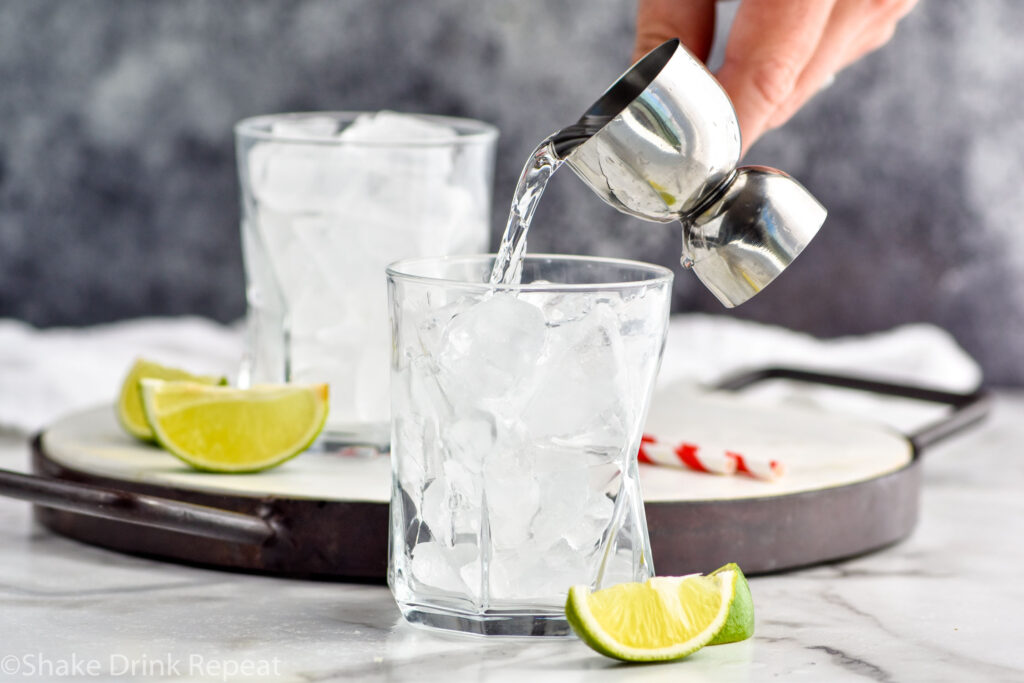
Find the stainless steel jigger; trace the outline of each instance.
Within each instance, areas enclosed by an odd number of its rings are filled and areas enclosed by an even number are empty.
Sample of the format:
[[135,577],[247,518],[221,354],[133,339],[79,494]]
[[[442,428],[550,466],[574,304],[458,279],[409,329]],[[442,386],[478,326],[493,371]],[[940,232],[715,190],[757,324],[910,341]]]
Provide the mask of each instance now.
[[611,86],[575,125],[555,136],[555,151],[603,200],[627,214],[658,222],[682,221],[684,248],[683,261],[727,308],[740,305],[769,284],[795,259],[823,224],[827,211],[801,184],[777,169],[754,166],[736,168],[741,149],[739,125],[729,98],[707,69],[675,39],[651,51]]

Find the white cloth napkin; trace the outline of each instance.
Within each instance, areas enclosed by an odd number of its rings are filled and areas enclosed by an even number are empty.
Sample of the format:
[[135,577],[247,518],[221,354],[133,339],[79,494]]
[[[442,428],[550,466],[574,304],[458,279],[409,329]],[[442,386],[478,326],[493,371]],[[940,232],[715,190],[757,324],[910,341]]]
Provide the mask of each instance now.
[[[140,356],[203,373],[219,373],[234,377],[242,355],[243,337],[240,325],[228,326],[197,318],[161,318],[134,320],[85,328],[36,329],[19,321],[0,320],[0,429],[31,433],[70,411],[115,400],[122,378],[135,358]],[[780,328],[714,315],[686,314],[672,318],[658,391],[675,391],[682,384],[708,383],[737,370],[772,364],[782,364],[860,374],[954,390],[970,390],[978,385],[981,375],[978,367],[944,330],[928,325],[911,325],[875,335],[822,340]],[[806,393],[799,400],[811,400]]]
[[[674,317],[670,324],[664,357],[653,400],[679,405],[682,396],[737,372],[768,366],[783,366],[840,374],[956,392],[971,392],[981,384],[983,374],[975,361],[941,328],[928,324],[910,324],[880,333],[824,340],[778,327],[716,315],[690,314]],[[942,406],[848,390],[794,383],[777,383],[742,392],[741,399],[764,404],[792,404],[875,420],[907,433],[937,418],[948,409]]]
[[712,382],[726,375],[745,369],[776,365],[784,365],[824,371],[837,371],[954,391],[969,391],[981,383],[981,371],[976,362],[942,329],[930,324],[910,324],[870,335],[842,337],[824,340],[778,327],[716,315],[702,314],[687,314],[672,317],[659,382],[664,385],[684,378],[700,382]]
[[200,317],[139,319],[84,328],[57,328],[38,330],[20,321],[0,320],[0,429],[31,434],[67,412],[114,401],[124,376],[135,359],[140,356],[200,373],[234,375],[242,355],[242,335],[240,328],[221,325]]

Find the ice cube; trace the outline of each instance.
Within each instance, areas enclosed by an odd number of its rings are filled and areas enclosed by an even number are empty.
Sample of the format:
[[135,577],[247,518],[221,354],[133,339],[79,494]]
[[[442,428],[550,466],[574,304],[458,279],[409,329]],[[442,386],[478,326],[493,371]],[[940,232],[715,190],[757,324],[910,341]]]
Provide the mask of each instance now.
[[598,492],[593,495],[589,496],[583,507],[583,513],[576,524],[566,531],[565,541],[576,551],[586,556],[591,554],[598,550],[606,532],[610,528],[615,506],[614,501],[602,492]]
[[494,446],[497,429],[494,418],[490,415],[481,411],[471,416],[458,420],[447,427],[443,435],[444,442],[452,460],[471,473],[477,474],[481,472],[484,461]]
[[[393,462],[400,487],[419,504],[421,499],[421,493],[425,488],[427,477],[427,466],[423,439],[424,427],[423,420],[418,416],[405,411],[396,411],[393,426],[393,441],[391,445]],[[407,391],[401,389],[401,384],[396,381],[396,398],[403,401]]]
[[[302,141],[332,133],[338,126],[330,119],[281,120],[274,127],[289,139],[257,143],[248,153],[249,177],[256,199],[262,204],[287,212],[335,212],[343,225],[358,226],[385,223],[402,235],[416,234],[417,226],[403,230],[401,221],[414,221],[425,216],[458,217],[465,198],[449,182],[454,167],[455,149],[442,143],[458,138],[455,130],[420,117],[389,112],[361,115],[335,137],[339,144],[307,144]],[[361,232],[372,235],[377,232],[367,227]]]
[[492,545],[497,549],[511,549],[521,547],[529,541],[532,520],[540,508],[540,490],[534,474],[526,461],[518,456],[514,449],[490,454],[485,462],[483,474],[487,507],[487,515]]
[[446,460],[442,463],[441,474],[430,482],[424,492],[419,515],[429,529],[433,539],[448,547],[476,538],[480,527],[481,507],[481,493],[479,476],[472,473],[455,461]]
[[581,318],[551,327],[547,334],[543,363],[533,371],[538,380],[522,418],[525,429],[533,438],[552,437],[570,440],[581,446],[620,447],[630,424],[631,398],[628,391],[626,360],[615,311],[606,303],[597,303]]
[[474,600],[478,600],[480,596],[482,587],[481,566],[479,555],[478,553],[473,559],[459,567],[459,575],[467,589],[469,594]]
[[271,135],[288,138],[313,140],[332,137],[338,132],[339,124],[335,118],[327,116],[317,116],[282,117],[274,120],[270,128]]
[[449,547],[453,545],[451,526],[451,510],[449,506],[449,493],[443,481],[436,477],[429,483],[424,491],[421,506],[419,510],[419,515],[430,531],[431,537],[437,542]]
[[249,181],[255,199],[261,207],[269,207],[279,211],[292,213],[329,210],[336,205],[337,192],[358,168],[346,163],[338,149],[324,145],[302,144],[269,141],[256,144],[248,152]]
[[305,286],[305,279],[301,275],[307,267],[309,257],[302,243],[298,241],[294,232],[294,217],[262,206],[252,219],[253,239],[259,243],[270,267],[266,274],[270,282],[283,297],[283,304],[289,304],[292,298],[299,295]]
[[417,298],[411,293],[403,305],[402,315],[414,321],[415,333],[409,336],[414,342],[416,352],[436,356],[440,354],[446,328],[454,317],[479,302],[481,298],[461,296],[450,302],[440,305],[429,297]]
[[444,454],[439,442],[439,428],[436,416],[427,413],[418,415],[417,423],[422,427],[419,431],[419,440],[422,456],[423,469],[425,473],[425,482],[428,483],[441,474],[444,458]]
[[495,551],[490,562],[490,595],[494,600],[508,602],[526,601],[559,607],[563,605],[569,588],[573,585],[581,583],[590,583],[592,579],[588,560],[575,551],[563,538],[543,549],[533,547]]
[[547,446],[530,448],[530,467],[537,483],[540,503],[531,523],[531,533],[533,542],[547,547],[569,533],[582,519],[584,508],[590,494],[590,474],[586,455],[579,451]]
[[618,450],[601,453],[590,450],[545,445],[534,449],[532,464],[539,488],[540,505],[532,521],[531,541],[542,546],[549,546],[564,538],[577,550],[588,554],[597,549],[610,522],[614,506],[613,497],[618,495],[621,484],[620,454]]
[[[430,196],[417,200],[415,242],[418,254],[455,254],[478,253],[486,249],[488,218],[485,204],[466,189],[450,184],[432,189]],[[403,199],[411,204],[414,198],[410,195]]]
[[448,506],[451,513],[453,543],[457,543],[471,538],[475,541],[479,534],[482,511],[482,482],[478,472],[474,473],[455,460],[448,459],[443,464],[444,479],[448,487]]
[[518,401],[527,398],[514,393],[514,389],[524,377],[531,376],[544,345],[546,330],[544,318],[539,309],[509,293],[495,293],[495,295],[469,308],[453,318],[446,328],[441,351],[438,357],[439,379],[447,397],[454,403],[478,410],[487,400],[499,399],[506,410],[515,410]]
[[[555,326],[580,320],[588,314],[595,304],[594,296],[590,293],[554,292],[530,290],[524,290],[520,295],[521,299],[529,302],[541,309],[548,325]],[[541,285],[548,283],[542,280],[538,280],[531,283],[533,285]]]
[[590,561],[578,552],[563,538],[547,549],[543,555],[547,570],[544,575],[549,579],[545,586],[545,595],[548,591],[558,597],[563,602],[571,585],[590,582],[591,578]]
[[664,324],[664,318],[661,314],[662,309],[666,304],[666,298],[661,291],[652,287],[627,294],[623,294],[621,301],[617,303],[616,308],[622,321],[623,334],[627,336],[637,336],[649,339],[652,336],[661,337],[661,331],[660,326]]
[[346,147],[347,151],[358,152],[372,174],[383,173],[381,180],[400,189],[403,181],[415,177],[422,181],[433,180],[443,187],[449,179],[454,165],[454,148],[445,144],[458,140],[457,132],[450,127],[420,116],[389,111],[382,111],[371,114],[362,114],[338,135],[339,140],[354,144]]
[[[500,549],[492,552],[488,565],[488,571],[489,593],[492,600],[505,601],[521,596],[517,579],[523,572],[521,554],[514,549]],[[529,558],[527,558],[527,567],[529,567]]]
[[338,135],[340,140],[379,143],[391,142],[406,143],[414,143],[428,141],[453,141],[457,136],[457,132],[452,128],[425,117],[386,110],[361,114]]
[[[310,137],[325,130],[329,120],[284,121],[279,126],[291,139],[258,143],[248,152],[249,176],[260,224],[275,211],[278,217],[267,245],[275,260],[286,263],[284,281],[301,281],[306,269],[315,264],[336,292],[355,292],[382,312],[386,303],[382,269],[391,262],[404,257],[480,250],[486,245],[488,217],[485,193],[471,193],[465,182],[453,180],[455,149],[440,143],[455,138],[454,130],[419,117],[386,112],[362,117],[337,136],[338,145],[323,145],[294,142],[299,132]],[[378,287],[352,287],[352,283],[380,282]],[[335,310],[349,311],[350,301]]]
[[447,548],[435,541],[419,543],[413,550],[410,569],[414,579],[421,584],[445,591],[463,593],[468,589],[458,573],[462,566],[471,562],[477,557],[478,552],[476,546],[469,544],[461,544],[452,548]]
[[443,423],[450,411],[448,399],[441,390],[438,384],[436,366],[429,357],[421,355],[414,357],[410,360],[410,371],[408,412],[418,415],[436,416],[438,423]]

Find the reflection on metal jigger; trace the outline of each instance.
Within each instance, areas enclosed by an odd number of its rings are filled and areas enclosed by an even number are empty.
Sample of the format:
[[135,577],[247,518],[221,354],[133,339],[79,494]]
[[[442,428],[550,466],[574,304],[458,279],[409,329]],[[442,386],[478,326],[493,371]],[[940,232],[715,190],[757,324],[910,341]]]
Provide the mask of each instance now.
[[727,308],[741,304],[765,287],[794,260],[822,225],[827,211],[803,186],[779,170],[755,166],[736,168],[741,149],[739,125],[727,95],[707,69],[675,39],[656,47],[613,84],[579,121],[553,137],[555,153],[603,200],[624,213],[657,222],[682,221],[684,228],[684,262]]
[[780,171],[765,167],[751,166],[740,168],[721,193],[713,195],[710,201],[683,220],[684,231],[684,259],[707,288],[727,307],[739,305],[755,295],[770,283],[795,259],[814,236],[825,220],[826,210],[802,185]]

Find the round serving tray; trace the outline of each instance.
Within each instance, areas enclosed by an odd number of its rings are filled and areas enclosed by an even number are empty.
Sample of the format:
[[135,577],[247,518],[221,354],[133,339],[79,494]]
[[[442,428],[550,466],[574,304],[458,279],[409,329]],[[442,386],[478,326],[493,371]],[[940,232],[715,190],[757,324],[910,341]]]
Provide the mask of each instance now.
[[[62,418],[33,440],[33,476],[0,471],[0,493],[35,501],[38,521],[59,534],[111,549],[177,561],[240,570],[340,580],[383,581],[386,570],[390,468],[388,456],[365,458],[312,451],[272,471],[250,475],[218,475],[192,471],[167,453],[126,437],[117,425],[111,406],[105,406]],[[962,395],[775,368],[745,375],[722,384],[732,390],[766,378],[796,379],[945,403],[953,409],[948,417],[909,437],[870,422],[803,409],[757,406],[722,393],[688,396],[682,411],[666,401],[656,402],[647,425],[670,420],[695,443],[714,443],[726,432],[734,450],[766,447],[785,450],[788,474],[776,483],[740,477],[721,477],[655,466],[639,467],[654,561],[658,574],[673,575],[709,570],[732,561],[754,575],[858,555],[893,543],[908,535],[916,523],[921,476],[922,448],[982,418],[987,406],[983,394]]]

